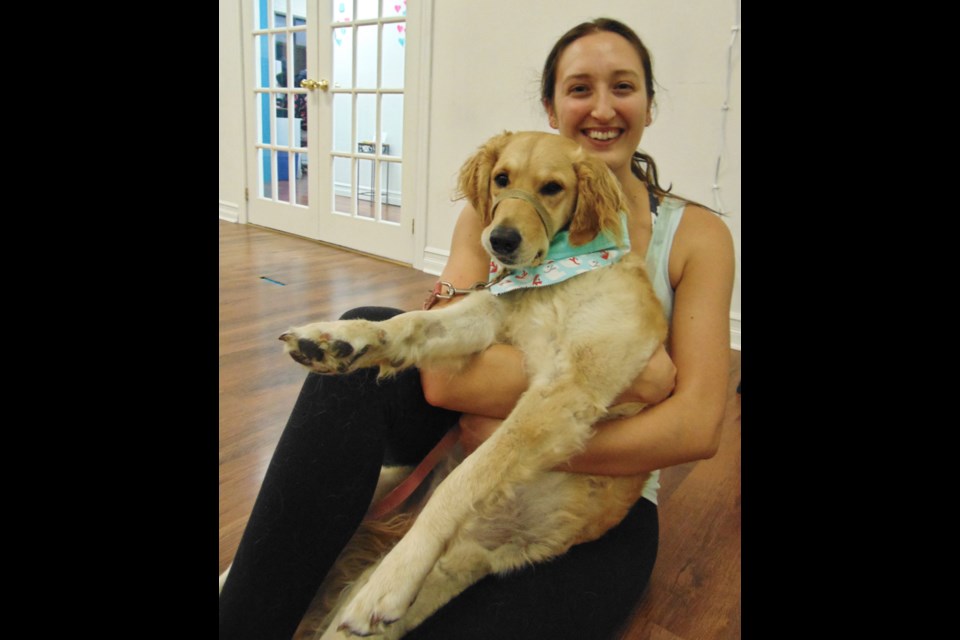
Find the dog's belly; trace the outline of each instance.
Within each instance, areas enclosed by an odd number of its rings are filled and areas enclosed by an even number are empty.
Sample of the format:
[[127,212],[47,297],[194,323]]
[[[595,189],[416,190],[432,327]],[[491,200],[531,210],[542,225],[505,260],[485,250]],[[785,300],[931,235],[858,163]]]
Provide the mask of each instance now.
[[532,563],[540,562],[563,554],[573,545],[597,539],[621,521],[639,497],[648,476],[624,477],[593,476],[549,471],[537,475],[522,484],[507,487],[477,504],[472,514],[460,528],[450,549],[456,549],[458,543],[485,548],[489,572],[507,572]]

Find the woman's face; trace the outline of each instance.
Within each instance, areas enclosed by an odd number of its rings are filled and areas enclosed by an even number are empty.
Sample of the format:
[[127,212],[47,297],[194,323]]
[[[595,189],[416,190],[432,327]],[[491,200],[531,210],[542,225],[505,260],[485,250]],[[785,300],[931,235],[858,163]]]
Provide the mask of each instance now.
[[599,32],[582,37],[569,45],[558,59],[553,104],[546,105],[551,125],[561,134],[576,141],[587,151],[603,159],[621,180],[629,174],[632,155],[638,147],[645,127],[650,124],[650,106],[646,93],[646,80],[639,55],[626,39],[615,33]]

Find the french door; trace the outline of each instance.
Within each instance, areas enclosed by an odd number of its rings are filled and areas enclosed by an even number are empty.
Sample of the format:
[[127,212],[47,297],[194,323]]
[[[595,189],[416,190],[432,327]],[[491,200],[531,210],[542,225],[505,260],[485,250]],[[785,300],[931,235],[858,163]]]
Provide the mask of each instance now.
[[405,72],[408,53],[406,0],[244,0],[244,27],[249,36],[245,65],[247,93],[247,216],[248,222],[411,264],[414,244],[412,207],[405,191],[415,192],[409,175],[405,181],[404,124]]

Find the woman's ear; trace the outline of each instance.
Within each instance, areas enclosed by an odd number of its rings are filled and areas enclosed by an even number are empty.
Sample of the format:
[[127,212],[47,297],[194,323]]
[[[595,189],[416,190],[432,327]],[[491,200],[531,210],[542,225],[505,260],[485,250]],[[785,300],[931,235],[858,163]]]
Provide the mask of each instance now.
[[491,172],[499,157],[500,153],[513,133],[506,131],[486,141],[461,167],[458,180],[458,197],[466,197],[475,210],[479,213],[484,224],[489,224],[492,219],[492,205],[490,195]]
[[586,154],[574,165],[578,178],[578,190],[576,207],[569,229],[569,243],[573,246],[579,246],[591,241],[602,232],[609,234],[619,245],[623,234],[620,212],[626,211],[627,205],[619,182],[604,162],[592,156]]
[[549,100],[545,99],[541,102],[548,116],[548,121],[551,128],[556,130],[559,129],[559,122],[552,104]]

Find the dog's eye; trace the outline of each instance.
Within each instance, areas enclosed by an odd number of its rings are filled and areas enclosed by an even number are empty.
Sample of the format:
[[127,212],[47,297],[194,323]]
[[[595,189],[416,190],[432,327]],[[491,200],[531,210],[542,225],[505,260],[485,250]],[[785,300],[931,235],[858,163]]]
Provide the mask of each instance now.
[[549,196],[555,195],[559,193],[563,190],[563,186],[556,182],[549,182],[540,189],[540,192],[542,195]]
[[509,182],[509,177],[506,173],[502,173],[495,176],[494,181],[497,186],[504,188],[508,186]]

